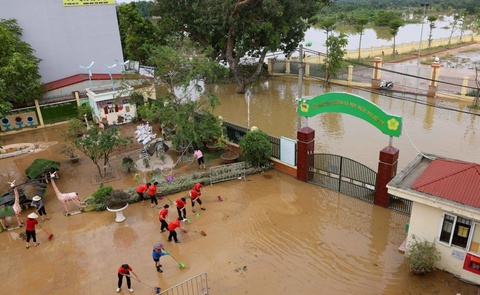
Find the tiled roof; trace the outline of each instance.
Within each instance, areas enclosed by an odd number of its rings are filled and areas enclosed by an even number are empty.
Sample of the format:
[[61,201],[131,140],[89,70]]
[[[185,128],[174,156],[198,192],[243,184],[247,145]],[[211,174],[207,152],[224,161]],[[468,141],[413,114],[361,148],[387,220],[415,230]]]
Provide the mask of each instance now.
[[[45,85],[47,91],[50,91],[79,83],[85,81],[89,81],[88,74],[78,74],[76,75],[75,75],[58,80],[54,81],[44,84],[44,87]],[[109,74],[92,74],[92,80],[110,80],[110,78]],[[115,79],[121,79],[123,75],[119,74],[112,74],[112,78]]]
[[432,161],[428,167],[424,171],[415,181],[412,185],[412,189],[431,195],[463,204],[477,208],[480,208],[480,164],[458,161],[442,159],[437,159]]

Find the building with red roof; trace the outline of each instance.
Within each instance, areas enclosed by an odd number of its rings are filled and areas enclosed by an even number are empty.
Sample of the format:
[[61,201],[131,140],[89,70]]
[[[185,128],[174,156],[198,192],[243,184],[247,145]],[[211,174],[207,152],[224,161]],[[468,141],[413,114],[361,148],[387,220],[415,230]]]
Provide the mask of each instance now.
[[441,260],[435,266],[451,273],[467,281],[480,284],[480,164],[461,161],[454,159],[450,159],[435,155],[420,154],[387,184],[388,193],[397,197],[413,201],[406,247],[415,239],[434,241],[441,255]]

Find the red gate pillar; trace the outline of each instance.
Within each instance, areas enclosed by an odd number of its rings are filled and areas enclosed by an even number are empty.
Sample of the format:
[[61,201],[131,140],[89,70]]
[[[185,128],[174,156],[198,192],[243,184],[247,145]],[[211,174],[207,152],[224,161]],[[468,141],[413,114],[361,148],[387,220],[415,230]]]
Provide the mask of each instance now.
[[308,170],[309,163],[308,162],[308,155],[314,152],[314,148],[315,142],[314,140],[315,136],[315,130],[309,127],[304,127],[297,131],[297,179],[306,182],[310,178]]
[[396,175],[397,171],[399,151],[396,147],[388,146],[381,150],[379,158],[378,171],[376,186],[376,190],[374,204],[383,207],[388,208],[388,190],[386,186],[391,179]]

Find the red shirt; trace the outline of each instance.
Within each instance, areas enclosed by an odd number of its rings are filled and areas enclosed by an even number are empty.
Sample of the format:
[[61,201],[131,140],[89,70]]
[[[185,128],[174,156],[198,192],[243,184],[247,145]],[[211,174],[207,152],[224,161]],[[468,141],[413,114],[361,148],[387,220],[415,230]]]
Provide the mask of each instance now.
[[177,228],[180,227],[180,221],[177,219],[173,220],[173,221],[169,223],[168,228],[169,231],[173,231]]
[[179,199],[175,201],[177,208],[181,209],[185,207],[186,206],[186,202],[184,202],[180,199]]
[[161,220],[165,220],[168,214],[168,209],[165,208],[161,210],[158,217],[160,221]]
[[147,191],[148,188],[146,184],[142,184],[144,185],[140,185],[137,189],[137,193],[142,193],[146,191]]
[[27,218],[26,221],[26,230],[33,231],[35,231],[35,225],[39,224],[37,223],[39,222],[35,219],[33,219]]
[[118,273],[121,274],[128,274],[129,271],[132,271],[132,269],[130,266],[128,269],[124,269],[121,265],[119,269],[118,268]]
[[155,185],[151,184],[153,185],[150,185],[148,192],[148,195],[151,196],[155,196],[157,190]]
[[192,200],[194,200],[200,196],[201,194],[200,192],[194,189],[190,191],[190,195]]
[[199,190],[204,186],[200,183],[197,183],[193,186],[193,190]]

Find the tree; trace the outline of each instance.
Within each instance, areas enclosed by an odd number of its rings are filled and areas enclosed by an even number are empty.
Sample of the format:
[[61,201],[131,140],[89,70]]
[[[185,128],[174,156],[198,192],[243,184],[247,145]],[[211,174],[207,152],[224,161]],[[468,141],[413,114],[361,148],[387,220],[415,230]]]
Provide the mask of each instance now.
[[390,33],[393,37],[393,48],[392,55],[395,55],[396,53],[396,45],[395,38],[398,33],[400,27],[404,26],[404,22],[401,18],[397,17],[396,17],[389,22],[389,31]]
[[[210,56],[213,60],[227,62],[237,84],[237,93],[245,93],[246,87],[256,81],[262,69],[267,52],[283,51],[287,55],[296,50],[299,43],[303,40],[305,32],[312,23],[311,18],[317,14],[320,8],[332,0],[306,0],[302,1],[282,0],[231,0],[227,1],[209,0],[176,1],[164,0],[157,0],[155,11],[159,17],[158,24],[161,30],[173,32],[180,36],[188,36],[203,46],[204,49],[211,49]],[[242,71],[244,57],[249,57],[253,59],[251,71]]]
[[[318,26],[325,32],[326,36],[326,40],[328,40],[330,33],[334,31],[336,27],[336,22],[335,18],[329,17],[325,18],[323,18],[318,22]],[[329,49],[327,45],[326,48],[326,55],[328,59],[329,53]]]
[[149,57],[149,53],[152,47],[160,43],[159,33],[151,21],[142,17],[137,9],[135,1],[130,3],[118,6],[117,9],[117,16],[122,47],[124,52],[124,59],[138,61],[142,64],[145,65]]
[[[117,128],[108,128],[103,131],[100,131],[96,128],[91,128],[84,136],[73,141],[74,145],[89,158],[93,161],[97,168],[100,176],[102,178],[106,175],[107,167],[109,163],[110,156],[114,151],[123,149],[133,142],[132,136],[120,136],[120,130]],[[103,159],[103,167],[98,163]]]
[[354,27],[357,33],[359,33],[360,37],[359,39],[358,56],[358,61],[360,61],[361,57],[361,48],[362,38],[365,27],[369,22],[369,20],[367,17],[363,16],[356,16],[354,20]]
[[326,80],[328,83],[330,77],[337,78],[339,70],[343,67],[344,63],[343,59],[345,52],[344,50],[348,43],[347,35],[342,32],[338,36],[330,35],[326,42],[326,45],[329,49],[329,55],[326,62],[322,67],[326,70]]
[[15,19],[3,20],[0,20],[0,114],[2,116],[12,107],[12,103],[28,102],[40,97],[45,92],[42,88],[41,77],[38,65],[41,60],[33,55],[34,51],[28,43],[21,41],[22,30]]
[[149,63],[155,66],[155,84],[167,89],[163,94],[157,95],[157,99],[150,106],[140,106],[138,110],[140,115],[150,121],[159,122],[166,128],[175,130],[171,140],[176,148],[184,147],[190,143],[197,147],[214,137],[220,135],[222,131],[219,119],[212,114],[213,110],[219,103],[219,99],[209,91],[205,84],[206,79],[214,81],[218,74],[224,73],[226,69],[208,57],[198,52],[199,48],[187,39],[174,38],[169,41],[173,47],[167,46],[159,46],[153,51]]
[[451,29],[450,36],[449,38],[448,45],[451,45],[451,41],[454,31],[457,29],[458,23],[461,19],[461,15],[458,13],[456,13],[453,15],[453,19],[451,23],[450,21]]
[[430,48],[433,39],[432,32],[435,27],[436,29],[435,21],[439,18],[435,15],[432,15],[427,17],[427,21],[429,22],[429,27],[428,44],[428,48]]

